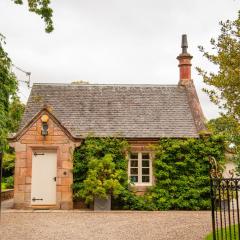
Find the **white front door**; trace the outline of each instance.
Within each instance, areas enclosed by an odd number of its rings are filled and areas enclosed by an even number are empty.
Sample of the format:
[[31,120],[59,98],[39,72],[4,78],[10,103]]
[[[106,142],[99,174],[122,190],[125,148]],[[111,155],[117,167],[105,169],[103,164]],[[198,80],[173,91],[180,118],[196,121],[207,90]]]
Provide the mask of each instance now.
[[37,151],[33,151],[32,162],[32,179],[31,200],[31,204],[34,205],[55,205],[56,203],[56,185],[57,163],[57,155],[56,151],[36,150]]

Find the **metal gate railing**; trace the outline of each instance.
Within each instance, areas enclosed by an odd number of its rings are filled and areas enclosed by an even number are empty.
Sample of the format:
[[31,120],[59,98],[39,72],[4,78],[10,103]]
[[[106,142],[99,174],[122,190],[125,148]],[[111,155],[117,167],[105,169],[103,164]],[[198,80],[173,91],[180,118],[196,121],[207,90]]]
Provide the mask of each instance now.
[[[240,240],[240,215],[239,210],[240,202],[240,178],[234,178],[232,173],[232,178],[223,178],[221,174],[218,170],[216,164],[215,168],[212,168],[211,173],[210,181],[211,189],[211,194],[212,216],[213,240]],[[212,158],[211,161],[215,161]]]

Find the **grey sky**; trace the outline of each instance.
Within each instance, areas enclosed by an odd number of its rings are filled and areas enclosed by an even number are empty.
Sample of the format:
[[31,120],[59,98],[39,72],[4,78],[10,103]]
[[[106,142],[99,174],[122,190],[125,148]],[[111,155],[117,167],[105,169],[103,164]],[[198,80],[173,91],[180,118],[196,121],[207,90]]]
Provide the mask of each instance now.
[[[219,20],[235,19],[240,8],[240,0],[170,0],[166,1],[160,0],[59,0],[53,1],[55,31],[49,35],[44,32],[44,23],[39,17],[26,11],[26,6],[18,6],[13,4],[11,0],[0,0],[0,32],[6,36],[7,44],[6,49],[16,65],[32,73],[31,82],[56,82],[67,83],[78,80],[86,80],[93,83],[177,84],[179,77],[176,56],[180,53],[181,33],[188,33],[189,51],[193,56],[193,71],[192,76],[195,82],[206,118],[217,117],[217,108],[210,103],[207,96],[201,90],[203,86],[202,79],[198,76],[195,67],[200,66],[210,70],[214,68],[201,56],[197,48],[198,44],[209,48],[209,41],[211,37],[216,37],[219,32]],[[22,98],[25,102],[30,91],[21,83],[20,92]],[[20,71],[15,71],[19,79],[27,79]]]

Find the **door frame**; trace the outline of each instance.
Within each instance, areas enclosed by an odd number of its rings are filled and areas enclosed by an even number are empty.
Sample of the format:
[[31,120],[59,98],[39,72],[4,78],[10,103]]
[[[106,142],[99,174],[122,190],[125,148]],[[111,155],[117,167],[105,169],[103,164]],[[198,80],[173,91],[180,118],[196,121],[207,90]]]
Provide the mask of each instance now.
[[[27,150],[28,157],[27,158],[29,162],[30,160],[30,167],[29,171],[31,172],[31,182],[30,201],[30,206],[33,208],[39,209],[52,208],[56,208],[60,203],[60,199],[58,199],[58,193],[57,195],[58,190],[59,180],[58,171],[60,165],[61,167],[61,164],[60,159],[61,161],[60,154],[60,145],[43,145],[35,144],[33,145],[28,145]],[[32,160],[34,151],[38,151],[40,150],[44,151],[51,150],[49,151],[53,150],[56,151],[57,162],[56,171],[56,204],[50,205],[40,205],[42,204],[36,205],[32,205],[31,201],[32,187]]]

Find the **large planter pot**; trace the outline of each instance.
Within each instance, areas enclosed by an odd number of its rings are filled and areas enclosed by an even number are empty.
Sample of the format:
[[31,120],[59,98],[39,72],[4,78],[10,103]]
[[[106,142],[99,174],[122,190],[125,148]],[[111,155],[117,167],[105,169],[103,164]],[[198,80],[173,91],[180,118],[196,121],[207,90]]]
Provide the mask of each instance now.
[[94,211],[110,211],[111,209],[111,195],[108,195],[107,199],[99,198],[95,197],[94,202]]

